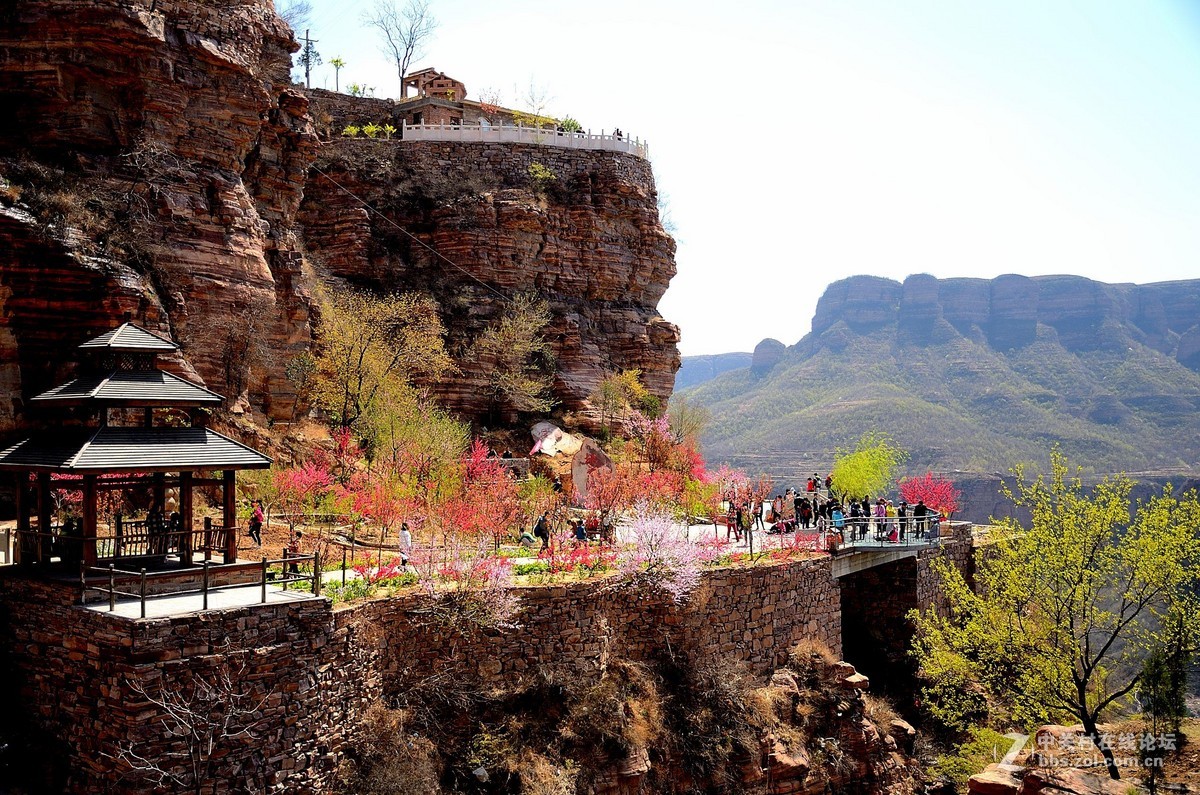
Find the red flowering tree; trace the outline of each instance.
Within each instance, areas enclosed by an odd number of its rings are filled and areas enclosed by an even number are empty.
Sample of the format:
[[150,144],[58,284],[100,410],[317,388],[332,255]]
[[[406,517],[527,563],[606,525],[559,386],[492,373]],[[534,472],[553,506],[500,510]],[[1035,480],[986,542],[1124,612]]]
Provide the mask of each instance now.
[[955,488],[953,482],[948,479],[936,476],[927,471],[924,475],[914,478],[905,478],[898,483],[901,499],[911,505],[923,500],[926,506],[948,518],[959,509],[959,502],[962,492]]
[[328,492],[334,481],[330,472],[314,461],[302,465],[275,471],[272,481],[275,496],[275,503],[285,515],[290,530],[294,530],[304,514],[313,512],[321,498]]

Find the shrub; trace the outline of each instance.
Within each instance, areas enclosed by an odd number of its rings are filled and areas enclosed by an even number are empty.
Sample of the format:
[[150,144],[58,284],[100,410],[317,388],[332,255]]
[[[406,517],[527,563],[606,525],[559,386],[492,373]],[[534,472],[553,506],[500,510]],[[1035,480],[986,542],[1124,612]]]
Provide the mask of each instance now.
[[348,125],[342,130],[342,135],[348,137],[355,137],[358,135],[362,128],[356,125]]
[[932,775],[954,782],[959,787],[959,791],[965,791],[969,777],[984,769],[989,764],[999,761],[1007,753],[1013,741],[993,730],[974,726],[970,731],[968,740],[956,747],[953,753],[940,756],[930,769]]
[[382,127],[373,123],[368,123],[362,127],[362,131],[365,136],[372,139],[377,138],[382,131]]
[[440,764],[436,748],[428,739],[412,733],[407,729],[405,712],[376,703],[369,707],[364,717],[360,740],[354,750],[354,761],[347,763],[339,772],[340,791],[349,795],[422,795],[439,791]]
[[534,189],[540,191],[544,190],[557,180],[557,175],[553,170],[537,161],[530,163],[528,169],[528,173],[532,182]]

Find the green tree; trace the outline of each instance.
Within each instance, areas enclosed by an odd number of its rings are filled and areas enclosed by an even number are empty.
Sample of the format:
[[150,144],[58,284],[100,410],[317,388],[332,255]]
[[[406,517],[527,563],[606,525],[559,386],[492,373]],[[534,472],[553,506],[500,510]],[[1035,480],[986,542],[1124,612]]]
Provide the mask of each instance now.
[[436,303],[431,298],[409,294],[377,295],[351,289],[331,288],[319,295],[321,310],[313,394],[316,402],[342,427],[353,427],[374,405],[384,387],[394,378],[435,380],[453,367],[444,347],[444,330]]
[[880,432],[868,432],[861,437],[853,450],[839,448],[836,453],[835,461],[832,471],[833,489],[840,495],[857,497],[882,493],[890,486],[899,467],[909,456],[887,434]]
[[617,422],[624,422],[630,409],[641,406],[650,395],[641,381],[641,370],[635,368],[614,373],[603,378],[589,396],[589,402],[600,411],[601,426],[611,431]]
[[346,66],[346,61],[339,56],[331,59],[329,63],[335,70],[335,92],[339,91],[340,70]]
[[690,400],[684,395],[677,393],[671,396],[668,406],[668,414],[672,436],[676,444],[692,443],[696,446],[700,435],[712,420],[712,414],[708,409],[696,402]]
[[527,413],[546,413],[552,408],[551,388],[553,383],[553,352],[543,333],[552,319],[548,303],[530,294],[519,294],[512,299],[496,322],[486,328],[475,341],[472,349],[474,358],[485,365],[488,373],[493,413],[502,408]]
[[[1003,519],[993,544],[979,558],[973,590],[957,569],[940,561],[934,563],[950,608],[944,615],[933,609],[912,613],[918,630],[914,648],[931,711],[949,725],[963,727],[985,706],[995,719],[1029,727],[1045,722],[1078,721],[1095,742],[1098,722],[1127,702],[1143,677],[1143,658],[1161,642],[1162,627],[1180,626],[1192,638],[1198,618],[1196,589],[1200,581],[1200,504],[1194,491],[1177,498],[1170,489],[1131,510],[1131,481],[1124,477],[1106,479],[1087,494],[1078,478],[1071,478],[1065,456],[1055,449],[1048,478],[1028,479],[1022,467],[1016,468],[1017,484],[1006,496],[1033,516],[1029,528]],[[1120,776],[1110,749],[1101,747],[1111,778]]]

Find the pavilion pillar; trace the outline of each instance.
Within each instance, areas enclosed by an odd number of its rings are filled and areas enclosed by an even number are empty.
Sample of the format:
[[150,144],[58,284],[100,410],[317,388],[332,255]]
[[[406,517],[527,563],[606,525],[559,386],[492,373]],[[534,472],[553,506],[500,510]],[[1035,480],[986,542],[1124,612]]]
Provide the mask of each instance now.
[[152,492],[152,497],[155,509],[166,519],[166,481],[164,473],[156,473],[153,475]]
[[[51,476],[49,472],[40,472],[37,480],[38,518],[38,532],[43,534],[51,532],[52,517]],[[45,535],[39,535],[39,560],[49,563],[51,554],[51,539]],[[63,555],[64,561],[67,556],[63,549]]]
[[181,563],[185,565],[192,565],[193,502],[193,472],[180,472],[179,512],[181,521],[180,526],[181,533],[178,546]]
[[97,534],[97,479],[95,475],[84,475],[83,480],[82,509],[83,513],[82,522],[82,554],[84,565],[88,567],[96,566],[97,560],[97,548],[96,544]]
[[231,470],[224,470],[223,475],[223,523],[226,529],[226,546],[224,556],[224,562],[228,564],[236,563],[238,550],[238,527],[236,509],[235,472]]
[[[28,564],[33,562],[32,557],[33,545],[26,547],[28,543],[26,535],[30,529],[29,501],[27,492],[28,472],[17,472],[16,477],[15,502],[17,517],[17,535],[14,546],[14,561],[19,564]],[[27,556],[22,553],[22,548],[27,548],[31,553]]]

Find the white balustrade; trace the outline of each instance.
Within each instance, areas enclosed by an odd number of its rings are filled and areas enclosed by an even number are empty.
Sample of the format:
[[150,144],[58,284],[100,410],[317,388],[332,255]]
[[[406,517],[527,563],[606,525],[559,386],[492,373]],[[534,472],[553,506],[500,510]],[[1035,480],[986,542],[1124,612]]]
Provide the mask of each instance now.
[[403,123],[400,137],[407,141],[447,141],[521,143],[552,146],[563,148],[625,152],[648,160],[648,146],[646,142],[623,135],[585,132],[565,132],[551,129],[506,125],[466,124],[457,125],[443,124],[411,124]]

